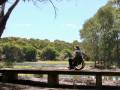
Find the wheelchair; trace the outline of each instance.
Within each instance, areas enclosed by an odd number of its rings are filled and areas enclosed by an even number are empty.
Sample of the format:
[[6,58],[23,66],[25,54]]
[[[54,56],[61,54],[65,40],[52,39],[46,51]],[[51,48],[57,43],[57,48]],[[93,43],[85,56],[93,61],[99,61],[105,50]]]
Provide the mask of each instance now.
[[76,71],[77,70],[81,70],[85,67],[85,63],[83,59],[82,61],[79,65],[79,63],[74,67]]
[[80,59],[73,60],[75,59],[69,59],[69,69],[82,70],[85,66],[85,61],[84,60],[79,58]]

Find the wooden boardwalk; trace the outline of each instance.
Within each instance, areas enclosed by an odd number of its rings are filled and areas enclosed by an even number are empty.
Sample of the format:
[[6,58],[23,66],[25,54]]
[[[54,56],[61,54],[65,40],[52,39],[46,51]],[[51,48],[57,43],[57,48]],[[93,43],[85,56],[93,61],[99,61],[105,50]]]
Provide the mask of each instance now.
[[[90,71],[80,70],[82,71],[76,70],[46,70],[30,69],[1,69],[0,72],[1,74],[0,81],[6,83],[15,83],[25,85],[29,85],[42,87],[57,88],[66,88],[73,89],[71,88],[82,89],[118,89],[120,90],[120,86],[114,86],[102,85],[102,76],[120,76],[120,72],[118,71],[98,71],[100,70],[96,71]],[[59,84],[59,75],[82,75],[95,76],[96,82],[97,83],[93,86],[89,85],[90,86],[86,85],[77,85],[73,86],[75,85]],[[48,75],[47,82],[48,83],[43,82],[39,82],[30,80],[18,80],[18,74],[46,74]]]

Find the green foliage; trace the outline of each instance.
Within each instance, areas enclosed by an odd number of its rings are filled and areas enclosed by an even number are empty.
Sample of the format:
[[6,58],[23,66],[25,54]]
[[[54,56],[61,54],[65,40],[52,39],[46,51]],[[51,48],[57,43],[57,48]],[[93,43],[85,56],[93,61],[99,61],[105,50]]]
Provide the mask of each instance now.
[[20,61],[18,62],[26,61],[30,61],[43,60],[41,59],[47,60],[41,55],[44,53],[42,53],[45,48],[48,47],[52,47],[53,49],[53,51],[58,52],[55,55],[54,59],[59,60],[57,59],[62,60],[63,60],[63,56],[62,58],[59,58],[63,55],[64,57],[64,55],[63,51],[67,49],[66,53],[67,52],[69,55],[68,51],[69,52],[73,50],[73,46],[77,44],[77,45],[81,45],[81,43],[77,41],[73,41],[73,43],[69,43],[64,41],[56,40],[53,42],[48,41],[50,40],[44,39],[46,40],[34,39],[29,39],[14,37],[9,37],[5,38],[1,38],[0,43],[0,47],[2,51],[1,54],[1,56],[5,56],[5,57],[1,59],[8,59],[13,60],[17,62]]
[[55,60],[58,55],[58,53],[55,49],[55,48],[48,46],[46,47],[42,50],[41,57],[45,60]]
[[20,47],[16,45],[9,43],[7,45],[6,43],[3,47],[3,52],[4,50],[3,54],[4,53],[6,59],[9,59],[15,61],[19,61],[23,59],[23,54]]
[[23,47],[24,59],[27,61],[35,61],[36,60],[36,56],[37,52],[35,48],[32,46],[25,46]]
[[59,58],[60,60],[64,60],[70,58],[68,57],[72,57],[72,51],[68,49],[65,49],[61,51]]
[[107,5],[99,9],[96,15],[95,14],[96,22],[99,26],[100,28],[104,29],[108,29],[108,30],[112,28],[114,22],[114,18],[113,13],[112,14],[113,9],[111,5]]
[[64,49],[70,46],[69,45],[69,44],[64,41],[56,40],[55,40],[53,44],[55,45],[53,45],[58,52],[60,52]]
[[[84,24],[83,28],[80,32],[81,37],[83,40],[82,46],[84,51],[87,55],[89,57],[96,62],[96,61],[100,61],[101,63],[101,61],[105,63],[103,63],[105,68],[109,68],[115,63],[112,63],[118,60],[115,60],[115,57],[117,57],[116,59],[120,60],[119,56],[118,58],[117,56],[120,54],[119,47],[118,48],[119,44],[118,42],[120,42],[119,40],[119,36],[118,36],[120,32],[118,32],[120,28],[118,26],[118,22],[119,24],[118,18],[116,18],[117,11],[116,13],[113,12],[117,9],[113,7],[109,4],[106,5],[98,10],[98,12]],[[117,54],[113,54],[116,52],[113,52],[115,48],[116,48],[116,49],[118,53]]]
[[110,3],[117,6],[118,7],[120,7],[120,0],[109,0],[109,4]]
[[14,60],[8,59],[7,58],[4,62],[4,66],[3,64],[4,68],[13,68],[14,62]]

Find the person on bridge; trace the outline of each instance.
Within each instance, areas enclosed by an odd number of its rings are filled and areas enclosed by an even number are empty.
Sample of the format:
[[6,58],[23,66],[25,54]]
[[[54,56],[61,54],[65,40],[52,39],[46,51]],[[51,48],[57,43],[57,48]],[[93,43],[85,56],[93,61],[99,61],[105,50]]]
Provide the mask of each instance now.
[[[81,51],[79,46],[75,46],[74,49],[74,51],[72,57],[68,59],[69,63],[69,69],[71,70],[72,69],[79,70],[83,69],[85,65],[84,62]],[[82,64],[81,68],[78,69],[77,66],[79,65]]]

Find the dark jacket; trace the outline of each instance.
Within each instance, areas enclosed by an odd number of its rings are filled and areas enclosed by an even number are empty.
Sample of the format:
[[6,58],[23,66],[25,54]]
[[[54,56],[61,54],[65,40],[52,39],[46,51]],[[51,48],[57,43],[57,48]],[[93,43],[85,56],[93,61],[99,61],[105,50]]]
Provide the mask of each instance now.
[[77,65],[81,64],[83,60],[82,55],[80,50],[76,50],[74,51],[73,62],[76,66]]

